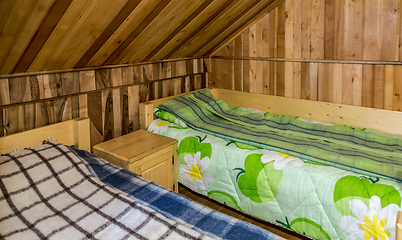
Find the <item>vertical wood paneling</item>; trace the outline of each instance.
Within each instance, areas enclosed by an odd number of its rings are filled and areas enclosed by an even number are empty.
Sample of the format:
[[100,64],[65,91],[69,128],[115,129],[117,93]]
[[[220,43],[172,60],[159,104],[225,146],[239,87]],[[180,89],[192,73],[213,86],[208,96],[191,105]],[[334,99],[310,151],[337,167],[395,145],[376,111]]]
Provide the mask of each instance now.
[[384,82],[384,109],[389,110],[393,110],[394,98],[394,71],[395,67],[391,65],[385,65]]
[[395,66],[394,75],[394,79],[393,95],[394,99],[393,104],[393,110],[400,111],[402,111],[402,81],[398,80],[402,74],[402,66]]

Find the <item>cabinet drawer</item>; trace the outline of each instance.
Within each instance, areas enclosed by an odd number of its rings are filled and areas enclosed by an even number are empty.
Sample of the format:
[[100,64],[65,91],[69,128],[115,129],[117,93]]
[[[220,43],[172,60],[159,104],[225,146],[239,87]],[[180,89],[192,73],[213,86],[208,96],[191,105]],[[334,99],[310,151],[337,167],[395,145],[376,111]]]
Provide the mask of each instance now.
[[148,156],[144,158],[129,165],[129,170],[141,175],[146,178],[159,184],[172,190],[173,188],[174,173],[173,156],[173,151],[172,146],[168,148],[164,149]]

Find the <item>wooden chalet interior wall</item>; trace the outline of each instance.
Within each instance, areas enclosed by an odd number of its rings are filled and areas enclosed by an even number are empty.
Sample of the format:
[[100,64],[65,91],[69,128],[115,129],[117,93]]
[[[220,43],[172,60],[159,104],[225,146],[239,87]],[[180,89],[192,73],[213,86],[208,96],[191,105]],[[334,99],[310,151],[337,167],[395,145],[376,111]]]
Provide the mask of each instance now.
[[397,0],[286,0],[220,51],[214,54],[211,60],[211,76],[209,86],[297,98],[316,100],[401,111],[402,107],[402,47],[401,1]]
[[47,73],[32,75],[26,74],[12,75],[8,78],[0,78],[0,136],[7,135],[47,125],[80,117],[89,117],[93,123],[92,130],[92,140],[97,142],[113,138],[139,129],[138,107],[141,102],[165,97],[206,87],[208,72],[209,59],[200,58],[175,61],[164,61],[153,63],[138,64],[133,66],[125,66],[105,68],[85,69],[74,71]]

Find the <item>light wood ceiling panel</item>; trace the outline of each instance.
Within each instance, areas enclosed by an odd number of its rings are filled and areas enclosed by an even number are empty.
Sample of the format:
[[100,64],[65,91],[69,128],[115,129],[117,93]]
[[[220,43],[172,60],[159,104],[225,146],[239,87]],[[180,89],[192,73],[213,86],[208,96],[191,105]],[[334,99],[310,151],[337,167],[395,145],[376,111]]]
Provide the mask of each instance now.
[[0,0],[0,74],[6,74],[89,67],[151,61],[173,58],[183,58],[199,56],[207,57],[230,41],[234,36],[245,30],[262,14],[266,14],[268,8],[284,0]]

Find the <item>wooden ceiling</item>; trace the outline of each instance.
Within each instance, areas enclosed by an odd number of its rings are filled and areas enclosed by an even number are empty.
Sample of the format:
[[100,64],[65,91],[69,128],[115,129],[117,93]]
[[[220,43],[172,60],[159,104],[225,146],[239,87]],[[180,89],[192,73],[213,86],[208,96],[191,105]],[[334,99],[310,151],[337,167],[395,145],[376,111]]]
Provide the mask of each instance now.
[[102,66],[154,61],[158,60],[208,56],[226,44],[260,18],[284,0],[0,0],[0,74],[4,74]]

